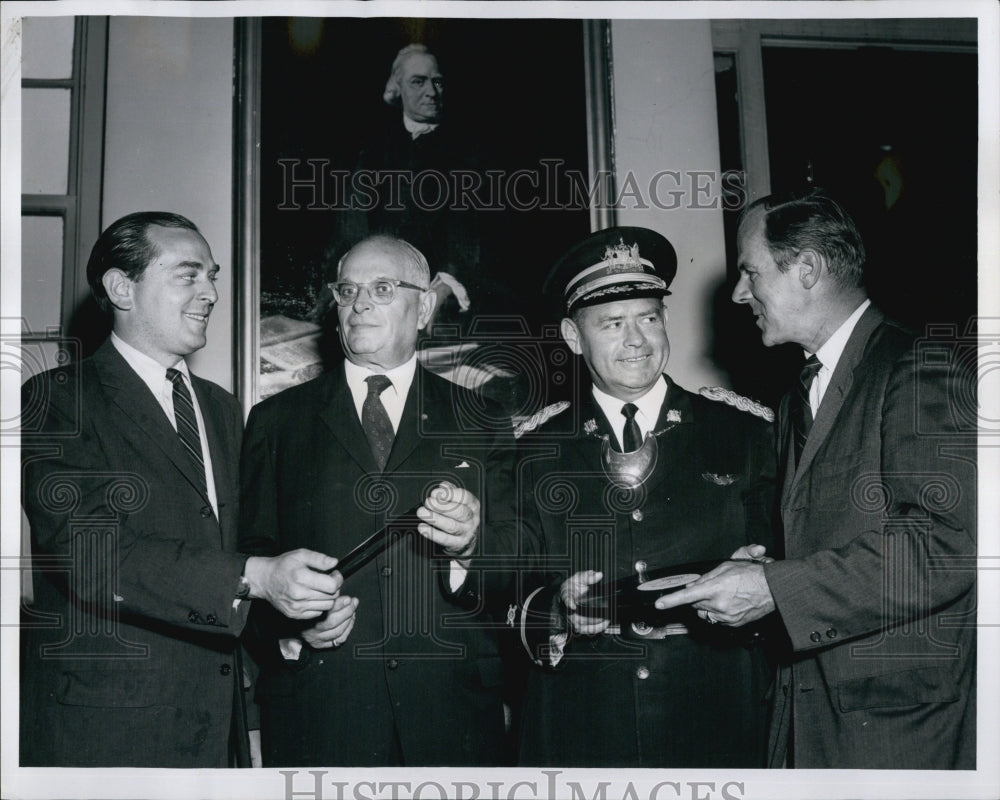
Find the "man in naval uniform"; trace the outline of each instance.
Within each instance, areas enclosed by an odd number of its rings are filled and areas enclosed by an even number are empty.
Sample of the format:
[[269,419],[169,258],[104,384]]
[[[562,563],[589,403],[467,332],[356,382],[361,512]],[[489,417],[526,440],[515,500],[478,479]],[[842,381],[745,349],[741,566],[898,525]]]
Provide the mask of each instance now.
[[[543,568],[525,582],[517,626],[533,663],[527,682],[520,739],[522,764],[585,767],[763,767],[767,712],[766,693],[772,677],[761,644],[761,627],[738,636],[698,618],[690,608],[663,614],[652,608],[659,591],[648,592],[648,604],[633,605],[643,583],[670,588],[675,566],[737,558],[762,558],[773,543],[774,460],[770,410],[721,389],[686,392],[664,372],[669,356],[665,295],[678,265],[674,249],[663,236],[644,228],[620,227],[594,233],[563,256],[549,275],[545,291],[561,293],[561,335],[573,353],[583,357],[592,382],[575,403],[556,403],[520,426],[523,523],[543,542]],[[596,605],[587,605],[616,586],[631,589]],[[701,573],[694,567],[681,570],[680,585]]]

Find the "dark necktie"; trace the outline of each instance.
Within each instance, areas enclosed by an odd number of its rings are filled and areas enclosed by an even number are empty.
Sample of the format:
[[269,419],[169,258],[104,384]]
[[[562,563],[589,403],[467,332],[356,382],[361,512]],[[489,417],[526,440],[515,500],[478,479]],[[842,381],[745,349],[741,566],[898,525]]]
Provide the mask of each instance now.
[[809,399],[810,387],[822,365],[816,356],[812,355],[807,359],[800,372],[799,378],[790,400],[789,409],[792,427],[795,467],[799,464],[804,446],[813,422],[813,418]]
[[623,452],[632,452],[639,449],[642,443],[642,436],[637,422],[634,417],[638,410],[637,406],[633,403],[626,403],[621,410],[622,415],[626,418],[623,434]]
[[167,377],[173,384],[173,404],[177,433],[179,438],[194,466],[200,488],[203,494],[207,493],[205,470],[198,424],[191,396],[184,380],[183,374],[176,369],[168,368],[166,373]]
[[372,453],[380,471],[384,470],[394,439],[394,433],[392,425],[385,408],[380,398],[381,393],[393,383],[384,375],[373,375],[365,379],[368,386],[368,393],[362,406],[362,426],[368,439]]

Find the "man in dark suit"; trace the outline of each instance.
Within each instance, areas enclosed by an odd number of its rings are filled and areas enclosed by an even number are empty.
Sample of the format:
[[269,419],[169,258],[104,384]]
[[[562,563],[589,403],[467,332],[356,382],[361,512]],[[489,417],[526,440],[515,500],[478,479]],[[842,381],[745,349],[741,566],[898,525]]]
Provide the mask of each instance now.
[[889,321],[869,302],[861,283],[864,249],[856,225],[837,203],[819,191],[804,195],[763,198],[747,208],[738,233],[740,278],[732,299],[750,305],[767,346],[794,341],[809,355],[798,386],[782,400],[780,415],[781,510],[787,559],[765,564],[728,563],[657,605],[692,603],[698,613],[730,626],[741,626],[777,608],[794,653],[780,670],[770,748],[770,764],[809,768],[974,769],[976,762],[975,618],[976,494],[976,431],[962,430],[960,401],[974,394],[974,376],[961,375],[946,357],[921,358],[913,336]]
[[[533,585],[528,583],[520,622],[523,641],[533,661],[523,708],[519,757],[522,764],[585,767],[762,767],[766,740],[766,695],[771,673],[757,640],[709,626],[690,613],[656,613],[651,605],[658,593],[641,588],[676,586],[701,574],[691,562],[716,562],[731,557],[760,557],[772,541],[774,474],[771,411],[720,388],[689,393],[664,373],[668,359],[666,295],[678,263],[673,248],[663,236],[643,228],[621,227],[595,233],[570,250],[553,269],[547,287],[562,298],[561,335],[574,353],[582,357],[592,380],[577,403],[556,404],[521,426],[522,468],[518,475],[529,525],[543,542],[546,569]],[[612,597],[609,604],[588,605],[589,599],[623,583],[634,591]],[[645,596],[644,606],[628,602]]]
[[505,575],[482,559],[517,552],[512,486],[513,440],[510,423],[494,405],[419,368],[415,357],[416,338],[432,313],[436,297],[429,287],[429,267],[420,252],[404,241],[383,235],[361,241],[342,258],[331,290],[337,304],[339,335],[347,359],[327,374],[265,400],[250,412],[241,461],[241,547],[260,554],[303,545],[343,556],[392,519],[416,506],[421,521],[417,532],[405,534],[347,578],[345,588],[356,611],[350,637],[329,629],[338,624],[336,610],[308,628],[255,608],[256,656],[262,668],[257,688],[265,765],[410,766],[498,765],[504,758],[504,714],[501,698],[502,675],[496,630],[507,610],[491,587],[503,585]]
[[112,223],[95,245],[86,272],[97,302],[114,317],[112,335],[90,359],[38,375],[24,384],[22,400],[23,505],[31,526],[33,602],[24,612],[22,633],[20,758],[22,766],[226,767],[232,763],[230,749],[247,735],[234,720],[234,700],[243,694],[235,644],[246,620],[249,598],[262,597],[294,617],[313,618],[334,607],[341,577],[314,571],[331,569],[337,561],[320,553],[301,551],[270,559],[235,553],[238,490],[237,469],[242,417],[238,402],[221,388],[190,373],[184,358],[204,346],[209,317],[218,297],[214,283],[218,268],[203,237],[188,219],[168,212],[139,212]]

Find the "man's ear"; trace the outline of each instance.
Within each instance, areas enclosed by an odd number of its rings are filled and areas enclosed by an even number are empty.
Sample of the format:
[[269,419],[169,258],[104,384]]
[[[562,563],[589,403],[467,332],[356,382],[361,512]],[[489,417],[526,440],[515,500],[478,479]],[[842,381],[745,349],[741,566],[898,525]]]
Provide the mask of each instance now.
[[797,257],[800,281],[803,287],[808,290],[812,289],[828,266],[826,257],[817,251],[808,248],[801,251]]
[[105,272],[101,279],[111,305],[120,310],[130,310],[133,305],[133,282],[122,270],[115,268],[111,268]]
[[437,302],[437,293],[432,289],[422,292],[419,303],[417,329],[421,330],[425,328],[431,319]]
[[575,322],[569,318],[562,318],[560,325],[560,332],[567,345],[574,354],[578,355],[582,355],[582,349],[579,341],[580,337],[579,330]]

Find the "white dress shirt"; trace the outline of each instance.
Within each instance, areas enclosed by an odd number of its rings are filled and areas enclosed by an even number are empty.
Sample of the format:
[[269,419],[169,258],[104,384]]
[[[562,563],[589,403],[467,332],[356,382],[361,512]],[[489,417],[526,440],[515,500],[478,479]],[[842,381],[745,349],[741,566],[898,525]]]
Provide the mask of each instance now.
[[[635,418],[642,437],[654,429],[667,393],[667,383],[662,375],[648,392],[634,402],[638,409]],[[609,421],[619,444],[619,450],[623,450],[623,437],[626,418],[621,412],[625,402],[606,393],[593,385],[592,393],[595,400]]]
[[[871,303],[870,299],[865,299],[858,307],[838,328],[815,353],[822,365],[815,377],[810,387],[810,406],[814,420],[831,379],[848,340],[861,316]],[[806,352],[807,359],[812,354]]]
[[[112,344],[133,370],[148,387],[163,410],[171,426],[176,430],[176,422],[173,403],[173,384],[166,376],[166,368],[158,362],[130,345],[112,332],[110,339]],[[205,468],[208,499],[218,519],[218,504],[210,451],[207,440],[205,425],[196,394],[191,384],[190,375],[185,361],[181,359],[172,366],[183,375],[191,397],[198,424],[202,453]]]
[[366,378],[376,374],[384,374],[393,384],[382,391],[380,398],[392,425],[394,434],[398,431],[407,396],[415,374],[417,359],[415,353],[408,361],[401,365],[387,371],[377,373],[369,368],[358,365],[348,360],[344,361],[345,376],[354,401],[359,420],[361,420],[363,405],[368,393]]

